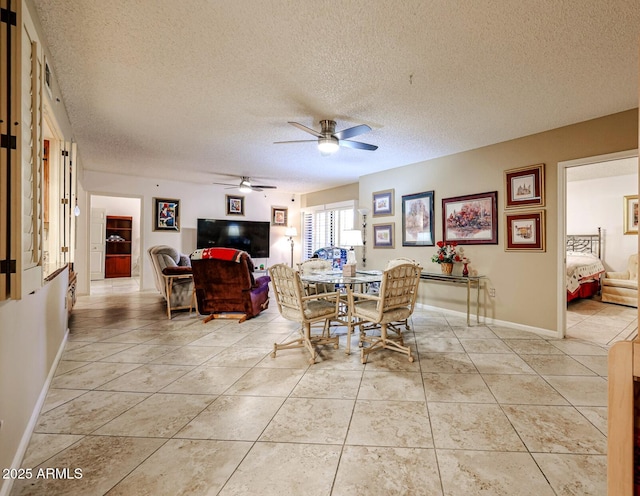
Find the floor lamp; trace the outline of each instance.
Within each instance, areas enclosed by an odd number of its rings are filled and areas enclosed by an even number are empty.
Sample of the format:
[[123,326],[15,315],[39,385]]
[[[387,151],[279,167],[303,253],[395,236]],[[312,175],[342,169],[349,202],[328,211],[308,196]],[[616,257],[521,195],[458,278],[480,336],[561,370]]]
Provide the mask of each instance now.
[[288,227],[285,231],[285,236],[288,236],[288,241],[290,242],[291,250],[291,268],[293,268],[293,262],[294,244],[294,240],[293,238],[297,236],[297,229],[294,227]]

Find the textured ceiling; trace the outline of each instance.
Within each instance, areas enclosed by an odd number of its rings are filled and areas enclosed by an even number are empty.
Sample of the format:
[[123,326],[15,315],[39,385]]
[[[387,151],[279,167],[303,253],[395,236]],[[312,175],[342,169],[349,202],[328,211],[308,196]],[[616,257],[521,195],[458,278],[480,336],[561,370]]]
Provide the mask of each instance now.
[[[307,192],[356,181],[361,175],[474,148],[637,107],[640,12],[637,0],[501,0],[464,1],[442,0],[345,1],[261,0],[33,0],[50,48],[54,75],[59,83],[85,169],[199,182],[225,181],[218,173],[250,175],[261,184],[274,184],[284,191]],[[352,139],[380,146],[375,152],[342,148],[334,156],[321,157],[314,143],[272,144],[276,141],[313,138],[286,122],[294,121],[319,130],[319,119],[336,119],[338,130],[365,122],[373,131]]]

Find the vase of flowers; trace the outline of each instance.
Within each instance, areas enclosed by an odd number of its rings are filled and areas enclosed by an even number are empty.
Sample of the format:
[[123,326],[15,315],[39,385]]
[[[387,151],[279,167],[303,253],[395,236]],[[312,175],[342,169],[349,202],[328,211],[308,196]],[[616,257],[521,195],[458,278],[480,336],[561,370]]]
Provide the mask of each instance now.
[[432,262],[440,264],[442,273],[449,275],[452,273],[454,262],[461,262],[461,256],[456,252],[457,243],[453,242],[447,243],[443,241],[438,241],[437,244],[438,249],[431,259]]

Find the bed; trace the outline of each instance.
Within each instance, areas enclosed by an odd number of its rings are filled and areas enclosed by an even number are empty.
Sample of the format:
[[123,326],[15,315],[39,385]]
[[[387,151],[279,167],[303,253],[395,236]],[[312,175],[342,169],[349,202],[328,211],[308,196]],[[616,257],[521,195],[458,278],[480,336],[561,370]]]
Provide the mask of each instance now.
[[601,253],[601,228],[598,229],[596,234],[584,234],[568,235],[566,243],[566,274],[567,302],[580,298],[589,298],[597,294],[600,289],[600,277],[606,271],[600,259]]

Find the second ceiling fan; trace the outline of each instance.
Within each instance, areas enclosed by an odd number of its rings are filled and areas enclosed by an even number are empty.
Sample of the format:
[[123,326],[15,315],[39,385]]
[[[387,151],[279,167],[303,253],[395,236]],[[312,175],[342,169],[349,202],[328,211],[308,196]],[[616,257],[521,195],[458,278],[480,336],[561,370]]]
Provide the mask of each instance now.
[[373,151],[379,148],[375,145],[349,140],[349,138],[371,131],[371,128],[367,125],[363,124],[351,127],[338,132],[335,132],[336,122],[332,120],[320,120],[321,131],[317,131],[299,123],[289,121],[288,123],[316,137],[318,140],[303,140],[283,141],[275,142],[275,144],[280,144],[304,142],[317,142],[320,151],[322,155],[329,155],[336,152],[340,146],[356,149]]
[[248,176],[232,176],[240,178],[240,183],[236,185],[227,183],[216,182],[212,183],[215,184],[229,186],[227,189],[236,188],[241,192],[262,191],[265,189],[276,189],[276,186],[268,185],[259,185],[253,184]]

